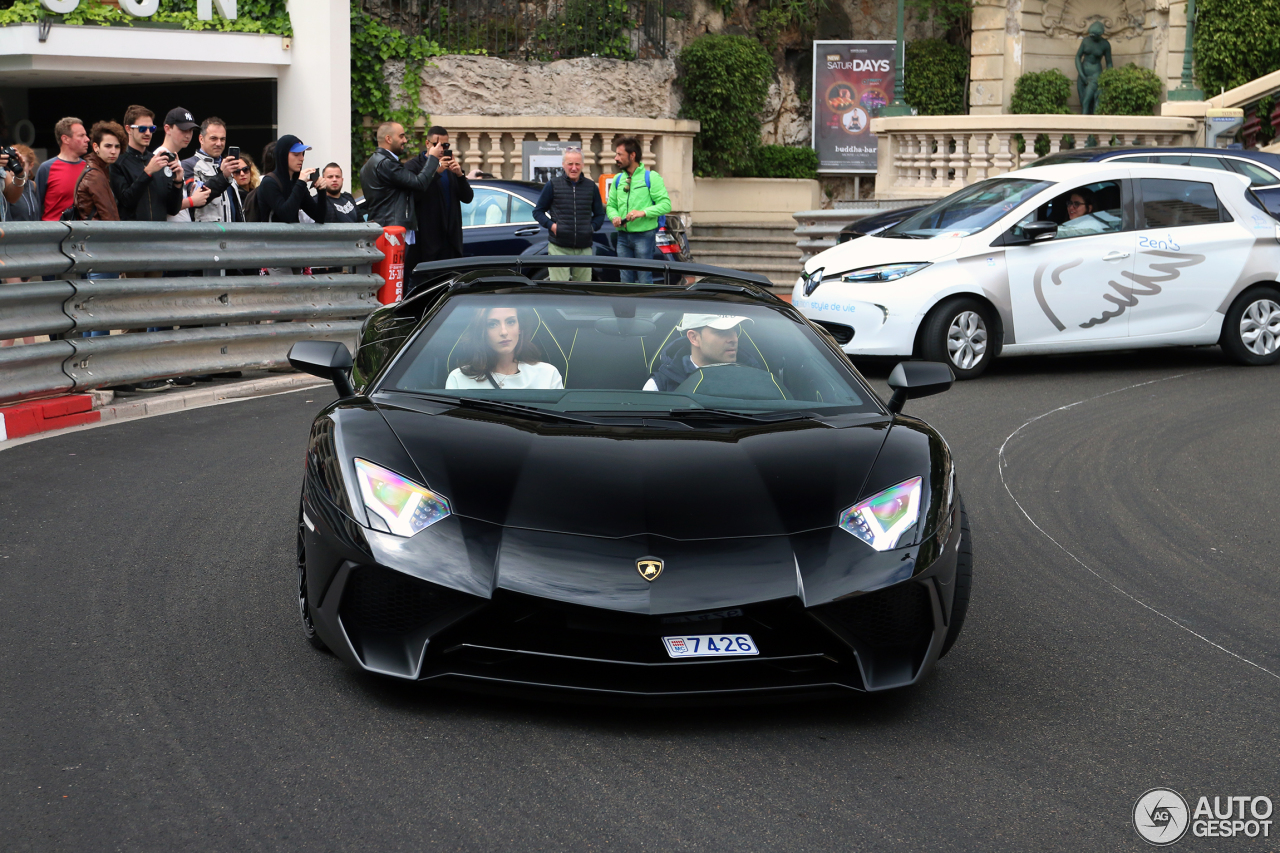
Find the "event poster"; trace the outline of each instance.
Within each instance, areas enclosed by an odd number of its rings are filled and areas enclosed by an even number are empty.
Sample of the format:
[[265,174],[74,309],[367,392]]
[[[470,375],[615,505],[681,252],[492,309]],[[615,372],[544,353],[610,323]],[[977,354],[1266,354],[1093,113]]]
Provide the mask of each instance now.
[[813,106],[813,145],[818,155],[820,173],[874,173],[877,169],[877,140],[870,132],[870,123],[892,99],[894,85],[895,41],[814,41]]
[[565,150],[572,148],[580,148],[581,143],[565,141],[522,141],[523,180],[547,183],[553,178],[563,174],[562,162]]

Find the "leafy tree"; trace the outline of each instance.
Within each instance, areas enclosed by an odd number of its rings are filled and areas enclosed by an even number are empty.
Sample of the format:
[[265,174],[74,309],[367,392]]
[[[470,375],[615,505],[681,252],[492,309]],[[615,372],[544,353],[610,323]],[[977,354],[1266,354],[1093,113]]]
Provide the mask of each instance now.
[[705,35],[691,43],[680,55],[680,80],[684,93],[681,117],[701,121],[701,129],[694,141],[694,172],[701,176],[725,176],[750,167],[759,143],[762,112],[774,69],[773,60],[758,41],[744,36],[730,35]]
[[906,102],[917,110],[919,115],[956,115],[965,113],[965,83],[969,68],[969,54],[964,48],[938,39],[921,39],[906,43],[904,81]]

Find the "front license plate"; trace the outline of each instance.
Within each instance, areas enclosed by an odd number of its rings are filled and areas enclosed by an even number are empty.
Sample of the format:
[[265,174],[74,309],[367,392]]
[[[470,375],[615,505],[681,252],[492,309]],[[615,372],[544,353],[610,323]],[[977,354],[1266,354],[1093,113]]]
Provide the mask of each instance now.
[[670,658],[681,658],[719,656],[743,656],[758,655],[759,651],[750,636],[745,634],[715,634],[705,635],[662,637]]

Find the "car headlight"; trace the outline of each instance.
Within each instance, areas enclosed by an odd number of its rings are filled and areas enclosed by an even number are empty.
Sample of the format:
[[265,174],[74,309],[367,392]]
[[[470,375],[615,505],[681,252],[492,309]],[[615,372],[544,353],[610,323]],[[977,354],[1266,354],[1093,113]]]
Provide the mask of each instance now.
[[887,264],[863,268],[852,271],[843,275],[842,280],[846,282],[884,282],[897,280],[912,274],[930,265],[928,261],[914,263],[899,263]]
[[372,528],[408,538],[451,514],[449,502],[444,498],[392,471],[356,457],[354,461],[360,491]]
[[839,526],[877,550],[882,551],[914,545],[918,539],[922,478],[916,477],[884,490],[843,511],[840,516]]
[[808,272],[802,273],[801,279],[803,286],[802,290],[805,296],[810,296],[822,282],[825,268],[819,268],[810,273]]

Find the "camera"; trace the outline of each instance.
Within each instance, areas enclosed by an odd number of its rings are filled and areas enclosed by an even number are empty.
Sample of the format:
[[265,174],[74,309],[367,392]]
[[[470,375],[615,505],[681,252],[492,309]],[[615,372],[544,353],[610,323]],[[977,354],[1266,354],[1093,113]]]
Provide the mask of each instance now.
[[169,162],[172,162],[177,159],[175,154],[166,150],[158,152]]
[[17,151],[12,147],[4,147],[0,149],[0,155],[7,155],[9,159],[5,169],[10,172],[16,175],[21,174],[24,168],[23,162]]

